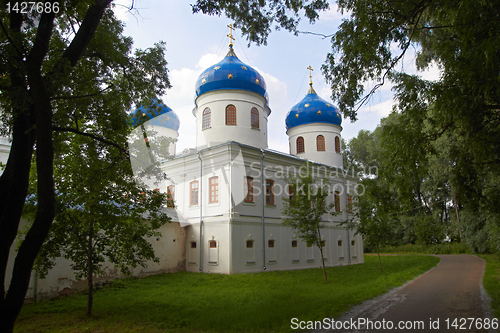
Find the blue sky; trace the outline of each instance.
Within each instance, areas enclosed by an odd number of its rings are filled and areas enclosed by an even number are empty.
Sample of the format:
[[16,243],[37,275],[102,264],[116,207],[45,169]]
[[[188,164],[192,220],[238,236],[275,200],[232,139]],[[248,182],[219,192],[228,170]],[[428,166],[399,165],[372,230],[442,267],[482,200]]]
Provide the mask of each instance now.
[[[144,49],[159,41],[165,41],[167,46],[166,59],[168,63],[169,75],[172,86],[161,99],[178,114],[181,122],[177,151],[195,147],[195,119],[193,115],[195,81],[204,69],[221,60],[228,51],[227,25],[232,22],[228,18],[192,13],[190,2],[182,1],[134,0],[135,11],[128,12],[126,6],[130,6],[131,0],[118,0],[116,10],[118,17],[126,23],[125,34],[133,38],[135,47]],[[270,100],[271,113],[268,124],[269,137],[269,148],[288,153],[288,138],[286,134],[285,119],[287,112],[307,94],[309,78],[308,65],[314,69],[312,76],[313,85],[317,93],[324,99],[330,101],[330,90],[320,70],[331,47],[330,39],[302,33],[297,36],[285,31],[273,31],[269,37],[267,45],[257,46],[253,44],[247,47],[248,43],[238,29],[234,33],[234,49],[240,60],[258,70],[265,78]],[[357,122],[351,123],[349,119],[343,119],[343,138],[350,139],[363,129],[374,130],[379,123],[381,118],[387,116],[392,110],[392,99],[391,86],[386,84],[372,97],[367,105],[360,109]],[[313,26],[303,19],[298,29],[327,35],[335,33],[343,18],[332,1],[330,10],[320,14],[320,18]],[[397,66],[408,73],[415,73],[414,55],[410,54]],[[436,68],[422,74],[429,78],[438,78],[438,73]],[[367,83],[365,87],[370,88],[375,83]]]

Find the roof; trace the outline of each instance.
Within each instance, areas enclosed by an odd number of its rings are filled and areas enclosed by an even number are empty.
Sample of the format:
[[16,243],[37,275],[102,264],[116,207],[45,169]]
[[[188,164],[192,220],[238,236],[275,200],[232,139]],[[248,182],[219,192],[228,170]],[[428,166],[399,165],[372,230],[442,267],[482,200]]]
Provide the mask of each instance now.
[[140,106],[132,115],[130,122],[133,127],[139,126],[149,121],[148,125],[164,127],[172,129],[178,131],[180,126],[180,122],[179,118],[175,112],[171,108],[167,106],[159,99],[155,99],[151,105],[147,108]]

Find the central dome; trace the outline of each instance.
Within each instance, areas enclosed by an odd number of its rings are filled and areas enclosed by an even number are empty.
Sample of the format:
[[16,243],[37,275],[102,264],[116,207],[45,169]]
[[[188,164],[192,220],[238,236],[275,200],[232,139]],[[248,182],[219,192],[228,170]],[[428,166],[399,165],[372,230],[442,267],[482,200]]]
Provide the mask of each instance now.
[[234,89],[254,92],[266,98],[266,105],[268,101],[268,96],[266,90],[266,85],[264,79],[256,70],[240,61],[234,52],[231,46],[229,51],[223,60],[216,64],[206,69],[198,78],[196,84],[196,98],[207,92],[219,90]]

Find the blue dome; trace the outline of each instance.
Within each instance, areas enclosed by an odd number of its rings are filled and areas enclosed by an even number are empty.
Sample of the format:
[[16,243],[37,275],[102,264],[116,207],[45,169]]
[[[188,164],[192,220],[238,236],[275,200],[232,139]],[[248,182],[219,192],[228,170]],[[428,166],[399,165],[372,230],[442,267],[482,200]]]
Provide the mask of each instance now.
[[195,99],[205,93],[212,91],[230,89],[236,89],[249,91],[257,93],[266,98],[266,104],[268,104],[268,98],[266,90],[266,85],[264,79],[256,70],[240,61],[231,47],[225,58],[221,61],[205,70],[198,78],[196,84],[196,92]]
[[150,125],[163,127],[171,129],[178,131],[180,126],[180,122],[179,118],[175,112],[169,107],[164,104],[161,100],[155,99],[151,105],[147,109],[142,106],[137,109],[133,115],[130,121],[132,127],[136,127],[149,121]]
[[340,126],[342,122],[342,117],[335,107],[331,104],[319,97],[311,86],[306,96],[289,111],[286,117],[286,121],[285,121],[287,130],[294,127],[301,125],[313,123],[326,123]]

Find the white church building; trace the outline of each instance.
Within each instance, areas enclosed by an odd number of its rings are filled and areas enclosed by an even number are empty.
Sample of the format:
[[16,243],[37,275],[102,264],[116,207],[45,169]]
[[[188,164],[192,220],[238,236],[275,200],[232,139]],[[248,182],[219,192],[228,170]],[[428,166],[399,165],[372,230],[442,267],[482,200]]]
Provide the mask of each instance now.
[[[337,223],[348,219],[352,208],[348,208],[357,184],[356,178],[344,172],[341,148],[342,117],[333,105],[319,97],[313,88],[312,81],[306,96],[288,112],[285,123],[289,140],[289,154],[268,149],[268,119],[271,115],[264,78],[255,70],[239,60],[230,44],[229,51],[223,60],[204,70],[196,82],[193,114],[196,125],[196,148],[176,152],[176,143],[172,142],[167,149],[170,157],[158,162],[166,180],[152,186],[172,195],[166,210],[172,221],[161,228],[162,237],[151,240],[160,261],[134,270],[133,274],[138,276],[182,270],[196,272],[229,274],[312,268],[321,267],[320,251],[315,247],[309,247],[288,227],[282,225],[284,201],[289,195],[285,175],[298,173],[308,160],[316,177],[329,179],[332,191],[328,200],[335,205],[336,215],[325,214],[321,231],[324,248],[325,266],[337,266],[364,262],[362,238]],[[160,101],[155,101],[154,112],[144,108],[138,109],[132,121],[137,130],[178,139],[179,119],[175,112]],[[54,296],[64,290],[77,290],[85,287],[85,281],[76,281],[68,261],[62,259],[43,281],[33,276],[29,293]],[[107,275],[95,277],[97,281],[118,277],[117,270],[109,267]],[[15,258],[12,250],[10,265]]]

